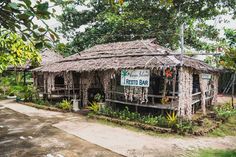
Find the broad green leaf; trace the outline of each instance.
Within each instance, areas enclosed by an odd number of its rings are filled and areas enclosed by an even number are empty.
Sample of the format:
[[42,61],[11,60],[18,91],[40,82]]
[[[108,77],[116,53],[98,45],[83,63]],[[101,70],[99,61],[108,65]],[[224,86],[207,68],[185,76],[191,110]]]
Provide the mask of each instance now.
[[40,3],[36,6],[38,11],[41,12],[46,12],[47,11],[49,6],[48,2],[44,2],[46,3]]
[[13,9],[18,10],[19,8],[17,3],[11,2],[13,3],[9,3],[8,6]]
[[27,7],[30,7],[31,5],[31,0],[23,0]]

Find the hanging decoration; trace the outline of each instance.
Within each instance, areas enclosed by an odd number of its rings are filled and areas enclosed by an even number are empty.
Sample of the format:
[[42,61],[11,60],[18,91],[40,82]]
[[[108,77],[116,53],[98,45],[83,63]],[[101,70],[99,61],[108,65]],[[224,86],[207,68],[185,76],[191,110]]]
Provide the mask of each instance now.
[[168,67],[164,69],[164,73],[163,74],[166,79],[171,80],[174,78],[175,70],[175,68],[169,67]]
[[148,101],[148,88],[146,87],[136,87],[124,86],[124,96],[126,101],[130,100],[129,101],[131,102],[136,101],[142,103],[140,104],[144,103],[147,103]]

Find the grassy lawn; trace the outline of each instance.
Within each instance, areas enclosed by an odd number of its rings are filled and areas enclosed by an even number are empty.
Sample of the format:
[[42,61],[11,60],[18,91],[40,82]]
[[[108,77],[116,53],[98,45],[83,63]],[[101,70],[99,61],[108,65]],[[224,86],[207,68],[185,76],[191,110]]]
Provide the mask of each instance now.
[[230,117],[227,122],[224,123],[220,125],[220,127],[216,129],[212,132],[207,135],[212,136],[221,136],[219,137],[228,136],[236,136],[236,115],[233,115],[235,116]]
[[236,157],[236,150],[219,150],[209,149],[206,149],[198,151],[194,157]]

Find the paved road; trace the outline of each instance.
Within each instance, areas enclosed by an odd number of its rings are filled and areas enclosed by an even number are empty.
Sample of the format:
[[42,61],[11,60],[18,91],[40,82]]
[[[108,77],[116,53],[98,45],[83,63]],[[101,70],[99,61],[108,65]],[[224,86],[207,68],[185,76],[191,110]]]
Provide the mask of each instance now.
[[[44,112],[43,110],[39,110],[26,106],[21,105],[16,103],[12,103],[8,101],[0,101],[0,157],[114,157],[120,157],[121,155],[108,150],[104,148],[81,139],[81,138],[74,136],[52,126],[52,124],[57,123],[61,120],[74,120],[79,121],[81,117],[74,117],[70,115],[54,112]],[[7,108],[2,107],[1,104],[6,107]]]
[[52,125],[68,133],[76,136],[89,142],[100,146],[122,155],[132,157],[163,157],[186,156],[193,150],[200,148],[227,149],[236,148],[236,137],[212,138],[208,137],[182,138],[175,138],[171,137],[167,138],[163,137],[155,137],[125,129],[118,127],[113,127],[93,122],[88,122],[85,117],[82,117],[76,114],[70,113],[60,113],[48,111],[43,111],[19,104],[5,101],[0,103],[1,104],[18,112],[31,116],[45,116],[49,119],[56,118],[61,119]]

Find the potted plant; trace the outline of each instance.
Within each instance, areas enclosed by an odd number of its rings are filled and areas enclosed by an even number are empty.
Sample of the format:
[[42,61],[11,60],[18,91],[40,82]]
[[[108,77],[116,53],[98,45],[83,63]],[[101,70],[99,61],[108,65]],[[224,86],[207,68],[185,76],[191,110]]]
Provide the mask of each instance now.
[[99,93],[98,93],[94,96],[94,100],[97,102],[102,102],[104,97]]
[[99,106],[99,110],[103,109],[105,107],[105,103],[103,103],[103,100],[104,96],[99,93],[97,93],[94,97],[94,99],[97,103],[98,101]]

